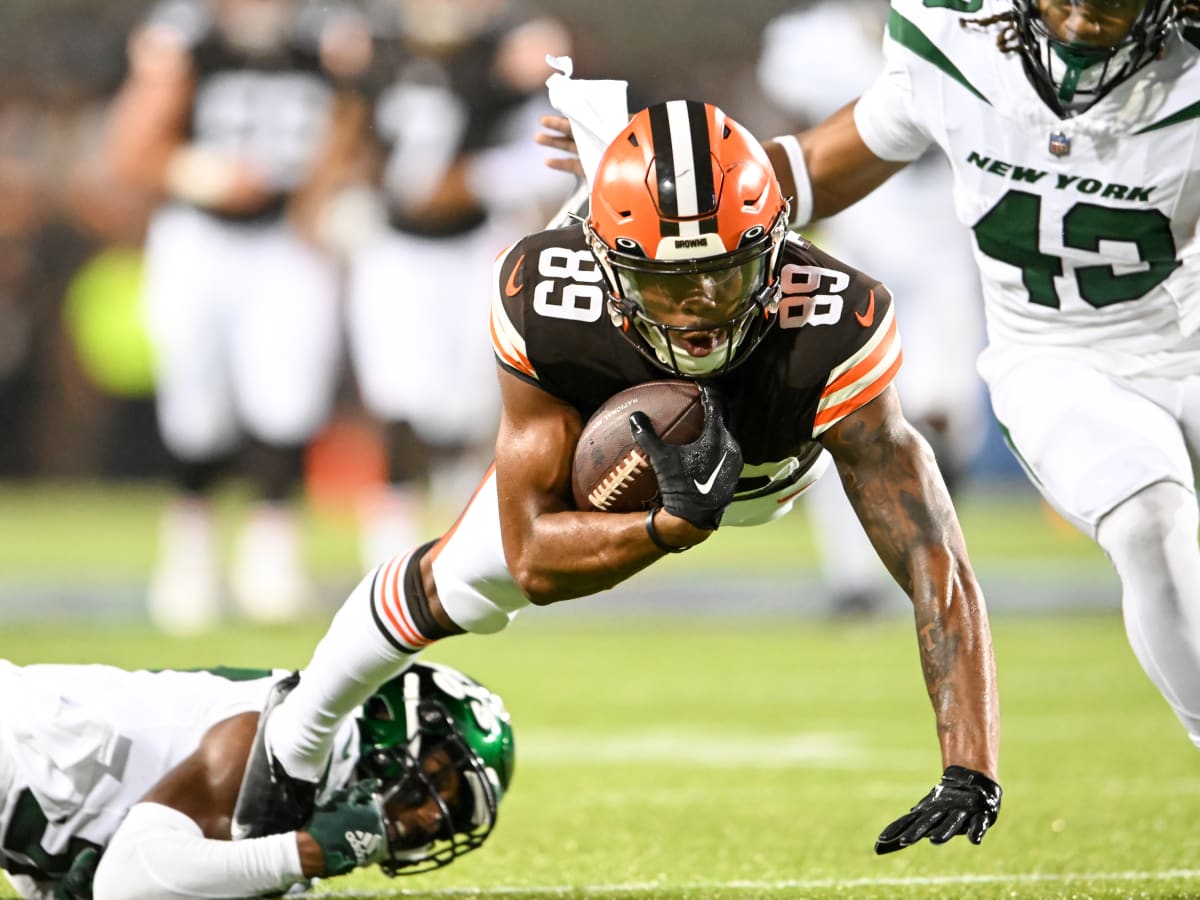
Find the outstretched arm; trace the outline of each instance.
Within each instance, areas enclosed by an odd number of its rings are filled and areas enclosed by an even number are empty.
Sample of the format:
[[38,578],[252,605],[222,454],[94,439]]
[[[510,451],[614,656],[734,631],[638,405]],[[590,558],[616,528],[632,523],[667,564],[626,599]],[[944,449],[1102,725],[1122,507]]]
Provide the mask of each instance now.
[[994,658],[984,598],[971,567],[959,523],[929,446],[903,417],[895,387],[890,385],[881,395],[831,428],[821,439],[834,458],[849,499],[878,554],[913,603],[922,672],[935,715],[944,771],[942,782],[910,811],[885,829],[875,847],[880,854],[900,849],[927,836],[937,844],[963,832],[977,844],[997,815],[1001,793],[998,785],[999,711]]
[[329,829],[327,824],[343,825],[353,819],[355,829],[384,828],[380,814],[338,794],[338,803],[324,805],[305,830],[234,842],[230,840],[230,821],[257,724],[258,713],[244,713],[215,724],[205,735],[196,751],[170,772],[132,808],[106,847],[93,881],[93,900],[178,900],[251,897],[281,891],[308,878],[341,873],[372,859],[358,860],[342,841],[342,828]]
[[196,751],[170,772],[131,810],[110,841],[97,870],[93,887],[95,900],[141,900],[145,898],[242,897],[282,889],[320,871],[320,852],[308,838],[308,848],[298,832],[234,843],[230,839],[229,822],[257,722],[257,713],[245,713],[217,723],[207,732]]
[[847,495],[883,563],[913,602],[922,670],[936,717],[943,765],[962,765],[996,778],[998,763],[999,719],[994,659],[985,602],[971,566],[957,517],[929,446],[904,418],[894,385],[870,403],[839,422],[822,437],[833,456]]
[[863,141],[854,122],[854,100],[817,125],[796,135],[764,141],[764,147],[780,182],[783,195],[792,199],[793,225],[802,226],[811,221],[833,215],[860,200],[905,166],[905,162],[891,162],[878,158]]
[[[906,162],[890,162],[877,157],[864,143],[855,126],[853,101],[817,125],[799,134],[763,141],[763,145],[779,179],[782,193],[791,201],[792,224],[801,227],[815,220],[836,214],[864,197],[905,166]],[[535,143],[567,155],[546,158],[545,163],[550,168],[583,176],[569,119],[562,116],[548,115],[541,118],[542,131],[535,135]]]

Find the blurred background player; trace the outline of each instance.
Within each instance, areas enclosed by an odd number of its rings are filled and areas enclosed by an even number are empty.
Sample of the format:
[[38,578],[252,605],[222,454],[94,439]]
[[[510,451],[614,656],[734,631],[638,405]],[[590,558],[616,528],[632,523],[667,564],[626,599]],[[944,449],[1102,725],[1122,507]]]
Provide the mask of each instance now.
[[548,105],[545,97],[546,55],[566,53],[570,36],[557,21],[529,15],[507,0],[379,0],[367,7],[374,34],[374,56],[367,84],[370,167],[382,203],[382,226],[349,250],[348,329],[354,373],[364,407],[383,428],[388,457],[388,483],[364,499],[362,513],[362,555],[367,566],[381,563],[423,536],[419,519],[427,501],[461,504],[473,489],[479,462],[490,458],[500,406],[483,298],[497,251],[544,221],[572,187],[571,178],[544,167],[541,152],[530,139]]
[[[0,862],[11,884],[24,898],[93,898],[101,900],[243,897],[282,891],[290,885],[376,863],[388,874],[410,874],[444,866],[483,844],[496,823],[497,807],[513,776],[514,747],[511,723],[502,700],[473,679],[448,666],[418,662],[381,687],[338,734],[339,754],[326,779],[317,813],[300,831],[263,839],[230,842],[229,819],[262,708],[272,690],[283,691],[296,677],[269,670],[129,671],[105,665],[14,665],[0,659]],[[363,832],[356,845],[345,837],[347,830]]]
[[129,185],[156,190],[163,200],[150,225],[146,248],[145,307],[156,358],[157,415],[164,443],[174,459],[178,494],[162,519],[158,562],[150,584],[149,607],[154,622],[170,632],[199,631],[221,615],[223,600],[211,498],[214,483],[239,459],[254,495],[254,506],[238,537],[230,579],[233,598],[243,615],[262,621],[283,621],[305,610],[310,592],[289,497],[301,477],[303,449],[329,416],[338,370],[337,270],[333,261],[302,234],[288,217],[332,137],[337,92],[330,69],[353,69],[354,53],[339,46],[339,8],[306,8],[296,0],[170,0],[155,7],[129,40],[129,75],[114,102],[109,147],[112,170]]
[[[907,417],[930,443],[951,493],[960,485],[966,468],[983,441],[984,428],[982,387],[974,363],[983,345],[984,333],[979,282],[968,238],[955,219],[949,166],[941,155],[931,151],[852,207],[805,230],[816,235],[824,247],[859,268],[882,277],[896,299],[896,313],[906,343],[905,364],[896,380]],[[864,92],[883,65],[882,40],[889,4],[884,0],[824,0],[783,14],[765,27],[757,71],[759,84],[790,130],[801,130],[818,122]],[[906,607],[905,599],[879,561],[836,479],[821,479],[806,494],[806,504],[832,611],[840,616],[875,613],[894,601],[897,612]],[[932,266],[914,265],[915,260],[930,259],[931,248],[937,248]]]

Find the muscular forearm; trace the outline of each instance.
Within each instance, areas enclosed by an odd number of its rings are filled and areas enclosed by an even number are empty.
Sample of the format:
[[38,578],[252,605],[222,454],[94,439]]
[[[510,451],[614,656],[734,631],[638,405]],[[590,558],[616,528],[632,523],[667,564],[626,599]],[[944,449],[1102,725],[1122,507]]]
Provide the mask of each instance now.
[[[588,595],[612,588],[667,554],[652,542],[646,531],[646,513],[619,514],[566,511],[540,516],[534,521],[529,537],[523,541],[519,553],[510,554],[509,568],[533,604],[546,604]],[[654,518],[660,540],[674,547],[691,547],[712,535],[661,509]]]
[[141,803],[132,807],[104,853],[94,881],[94,899],[101,900],[188,900],[192,898],[246,897],[281,891],[304,878],[301,855],[294,832],[238,842],[207,839],[192,818],[159,803]]
[[847,493],[881,559],[913,602],[922,670],[935,715],[944,765],[961,765],[997,778],[999,731],[999,717],[995,667],[985,602],[970,565],[957,518],[928,446],[907,427],[886,452],[880,452],[880,468],[873,476],[865,463],[842,472]]
[[994,659],[984,600],[968,564],[956,554],[940,548],[931,551],[914,553],[913,602],[922,672],[935,715],[944,766],[958,765],[979,771],[998,781],[999,714]]

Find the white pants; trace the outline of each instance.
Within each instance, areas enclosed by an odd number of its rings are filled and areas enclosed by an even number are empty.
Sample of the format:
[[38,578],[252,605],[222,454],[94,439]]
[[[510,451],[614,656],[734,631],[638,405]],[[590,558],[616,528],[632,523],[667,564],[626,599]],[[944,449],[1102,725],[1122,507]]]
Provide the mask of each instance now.
[[383,421],[408,421],[428,441],[472,443],[491,438],[498,423],[499,392],[488,326],[492,261],[504,245],[494,229],[485,225],[466,234],[448,238],[423,238],[389,230],[358,250],[351,262],[348,296],[348,331],[355,375],[365,407]]
[[1200,444],[1200,375],[1185,379],[1117,378],[1069,357],[1044,355],[1030,357],[989,378],[992,407],[1018,458],[1046,500],[1088,536],[1095,538],[1098,522],[1116,506],[1150,484],[1162,481],[1175,482],[1191,490],[1194,485],[1193,459]]
[[1193,743],[1200,748],[1200,546],[1196,543],[1200,517],[1194,485],[1194,461],[1200,438],[1200,375],[1179,379],[1144,378],[1118,379],[1072,359],[1040,357],[1030,358],[991,378],[993,405],[1022,463],[1048,501],[1105,549],[1121,580],[1123,617],[1130,644],[1143,668],[1180,720]]
[[232,450],[244,432],[271,444],[295,445],[308,441],[329,417],[335,390],[340,347],[336,266],[284,224],[258,225],[227,223],[187,207],[168,206],[155,215],[147,240],[146,313],[156,361],[156,387],[160,429],[167,447],[179,458],[202,461]]

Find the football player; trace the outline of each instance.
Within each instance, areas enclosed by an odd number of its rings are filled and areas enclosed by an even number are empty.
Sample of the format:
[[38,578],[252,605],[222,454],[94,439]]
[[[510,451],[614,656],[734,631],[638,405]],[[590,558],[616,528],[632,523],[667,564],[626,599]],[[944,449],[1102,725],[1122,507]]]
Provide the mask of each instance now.
[[971,0],[940,3],[894,0],[886,34],[887,67],[864,95],[812,130],[768,145],[786,190],[795,194],[798,223],[834,212],[861,197],[935,143],[951,162],[958,219],[970,228],[983,286],[989,342],[977,363],[1010,448],[1046,500],[1107,553],[1121,581],[1125,630],[1136,657],[1196,745],[1200,747],[1200,556],[1195,471],[1200,435],[1200,7],[1176,0]]
[[[673,100],[638,112],[606,149],[595,173],[588,216],[525,237],[499,256],[492,281],[491,329],[503,399],[495,462],[451,531],[370,571],[339,611],[296,689],[271,709],[238,798],[235,823],[249,835],[286,831],[306,819],[339,723],[380,683],[433,641],[460,633],[499,632],[522,607],[560,602],[611,588],[670,553],[683,553],[714,536],[718,526],[753,526],[781,516],[832,460],[879,555],[913,601],[923,673],[936,718],[943,774],[936,788],[880,835],[880,853],[926,837],[940,844],[961,833],[977,844],[997,817],[1002,793],[997,783],[999,716],[992,648],[984,599],[971,567],[953,507],[927,444],[903,417],[893,382],[902,357],[891,296],[884,285],[787,231],[788,205],[761,145],[740,125],[710,104]],[[582,425],[606,399],[621,390],[665,375],[701,383],[706,420],[702,437],[682,447],[664,443],[642,415],[633,414],[629,427],[657,475],[662,502],[641,513],[605,513],[575,508],[571,487],[572,458]]]
[[112,900],[243,897],[280,892],[294,884],[376,863],[388,875],[412,874],[443,866],[482,844],[495,824],[498,804],[513,775],[514,745],[510,719],[500,698],[454,668],[418,662],[379,688],[337,731],[333,756],[313,816],[292,832],[253,841],[231,842],[229,822],[240,780],[267,696],[287,692],[297,676],[268,670],[130,671],[102,665],[34,665],[21,668],[0,660],[0,864],[22,897]]
[[[1125,630],[1133,651],[1195,745],[1200,746],[1200,521],[1195,484],[1200,432],[1200,22],[1200,6],[1175,0],[893,0],[885,39],[886,67],[865,93],[811,130],[765,144],[787,194],[794,195],[793,224],[830,215],[859,200],[936,144],[951,163],[957,217],[970,229],[982,281],[988,343],[977,363],[1009,447],[1047,502],[1104,550],[1120,578]],[[569,151],[568,122],[556,116],[538,142]],[[578,173],[577,159],[550,163]]]
[[175,463],[177,498],[163,515],[158,563],[148,593],[153,621],[169,632],[195,632],[211,626],[224,610],[211,496],[215,481],[240,463],[256,501],[238,538],[229,587],[241,612],[254,619],[280,622],[305,611],[311,596],[290,501],[301,475],[303,448],[330,416],[339,364],[337,272],[333,260],[302,235],[291,214],[333,139],[337,94],[332,73],[350,53],[339,51],[342,16],[302,14],[298,0],[167,0],[155,6],[129,41],[130,71],[113,105],[108,154],[113,171],[123,182],[162,197],[147,236],[144,302],[156,366],[155,387],[160,434]]
[[[384,226],[348,250],[347,332],[354,374],[365,409],[385,428],[389,483],[365,497],[361,513],[363,562],[369,568],[416,540],[430,490],[442,475],[456,504],[473,488],[479,458],[489,459],[499,406],[485,317],[479,310],[480,293],[463,285],[485,286],[496,251],[546,219],[547,197],[556,207],[570,187],[561,174],[547,170],[528,136],[548,107],[545,97],[546,55],[566,52],[568,34],[556,21],[524,12],[508,0],[383,0],[373,5],[374,59],[365,86],[372,108],[361,146],[373,150],[371,165],[383,207]],[[454,478],[467,463],[470,482],[455,489]]]

